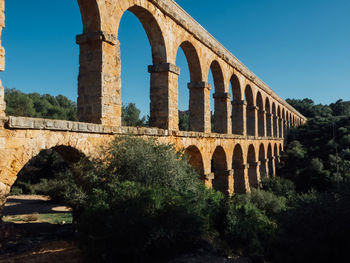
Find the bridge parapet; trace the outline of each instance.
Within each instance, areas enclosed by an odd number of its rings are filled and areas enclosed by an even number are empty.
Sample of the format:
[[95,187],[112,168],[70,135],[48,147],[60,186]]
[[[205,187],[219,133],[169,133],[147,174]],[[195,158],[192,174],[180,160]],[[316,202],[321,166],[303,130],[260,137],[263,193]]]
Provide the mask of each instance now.
[[5,122],[5,128],[16,130],[16,129],[23,130],[38,130],[59,131],[83,133],[107,134],[110,135],[125,135],[168,136],[182,137],[199,138],[210,138],[231,139],[264,140],[282,140],[278,137],[261,137],[245,135],[226,134],[216,133],[209,133],[188,131],[168,130],[156,128],[140,127],[114,126],[110,126],[98,124],[71,121],[47,119],[22,117],[9,116]]

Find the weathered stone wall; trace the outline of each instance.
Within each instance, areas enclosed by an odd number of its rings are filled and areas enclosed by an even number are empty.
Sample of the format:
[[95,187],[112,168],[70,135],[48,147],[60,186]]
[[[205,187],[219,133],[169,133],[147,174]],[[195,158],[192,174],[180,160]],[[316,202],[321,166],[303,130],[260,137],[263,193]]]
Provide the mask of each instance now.
[[[244,167],[244,182],[235,182],[246,185],[245,191],[249,191],[249,168],[255,167],[256,169],[250,172],[251,176],[255,177],[256,186],[260,179],[259,169],[258,159],[268,161],[267,148],[278,149],[274,157],[278,157],[280,148],[283,148],[283,139],[275,138],[266,138],[258,139],[249,136],[193,132],[172,131],[153,128],[121,127],[74,122],[20,117],[9,117],[5,124],[5,128],[0,129],[0,182],[7,193],[15,181],[18,173],[29,160],[37,155],[41,150],[65,146],[72,150],[76,150],[91,158],[98,157],[101,145],[107,145],[114,137],[131,134],[145,138],[154,138],[163,143],[172,143],[179,149],[196,148],[200,154],[193,161],[204,165],[200,168],[205,184],[211,187],[213,179],[221,177],[227,181],[227,187],[224,191],[231,194],[234,192],[234,174],[233,169],[234,149],[238,144],[242,150],[242,159],[240,165]],[[222,148],[223,156],[219,164],[222,169],[218,176],[211,165],[214,153],[218,148]],[[248,160],[248,147],[253,148],[254,159]],[[263,152],[259,151],[262,146]]]

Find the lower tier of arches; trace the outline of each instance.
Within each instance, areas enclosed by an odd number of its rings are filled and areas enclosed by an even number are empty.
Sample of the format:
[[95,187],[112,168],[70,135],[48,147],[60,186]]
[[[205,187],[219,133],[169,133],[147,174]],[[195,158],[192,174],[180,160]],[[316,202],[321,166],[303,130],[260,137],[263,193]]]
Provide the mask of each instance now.
[[[178,150],[183,150],[187,154],[189,163],[197,170],[205,184],[228,195],[236,193],[246,193],[253,187],[259,187],[262,178],[268,176],[274,176],[280,155],[283,150],[283,139],[274,138],[266,139],[257,139],[247,136],[233,136],[192,132],[177,132],[157,129],[120,127],[116,128],[92,124],[25,118],[19,118],[11,117],[9,122],[4,124],[0,131],[0,205],[3,204],[12,185],[16,181],[17,175],[26,164],[42,150],[49,149],[56,150],[68,162],[77,162],[82,155],[91,158],[96,158],[101,147],[109,144],[115,136],[120,136],[131,134],[145,138],[153,138],[162,143],[174,144]],[[39,129],[41,122],[45,123],[45,127]]]

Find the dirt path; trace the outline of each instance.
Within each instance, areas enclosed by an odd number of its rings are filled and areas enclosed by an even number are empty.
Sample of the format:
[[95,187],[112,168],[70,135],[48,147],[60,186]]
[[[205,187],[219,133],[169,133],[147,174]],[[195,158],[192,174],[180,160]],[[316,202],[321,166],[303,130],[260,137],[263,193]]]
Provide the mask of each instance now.
[[[37,195],[18,195],[8,197],[3,213],[3,221],[0,228],[0,262],[81,262],[79,261],[69,261],[71,253],[80,253],[74,244],[75,240],[75,236],[74,229],[71,223],[71,209],[63,205],[52,202],[49,197]],[[52,260],[47,259],[52,258]]]

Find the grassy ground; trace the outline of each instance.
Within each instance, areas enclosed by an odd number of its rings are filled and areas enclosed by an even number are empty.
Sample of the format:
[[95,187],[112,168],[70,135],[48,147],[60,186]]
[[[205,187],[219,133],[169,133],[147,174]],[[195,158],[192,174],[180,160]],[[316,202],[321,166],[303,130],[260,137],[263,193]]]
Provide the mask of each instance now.
[[72,222],[72,214],[69,212],[65,213],[42,213],[44,214],[34,213],[30,214],[12,215],[4,216],[3,218],[3,222],[20,223],[40,223],[61,224],[71,224]]

